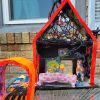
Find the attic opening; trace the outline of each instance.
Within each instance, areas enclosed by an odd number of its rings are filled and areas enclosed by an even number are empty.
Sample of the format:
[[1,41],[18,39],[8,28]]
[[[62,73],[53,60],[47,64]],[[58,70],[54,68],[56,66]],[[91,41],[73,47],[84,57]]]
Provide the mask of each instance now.
[[[77,80],[80,81],[84,81],[89,82],[90,76],[90,71],[91,59],[92,53],[93,41],[86,30],[82,25],[78,19],[75,15],[73,11],[69,5],[68,2],[59,13],[53,21],[49,26],[38,39],[36,43],[37,43],[37,52],[40,57],[40,68],[39,73],[44,73],[48,72],[53,73],[59,73],[60,71],[61,64],[63,64],[63,69],[61,73],[66,73],[64,70],[64,69],[69,70],[68,63],[67,65],[65,64],[69,62],[68,61],[72,62],[71,69],[70,71],[72,71],[71,74],[77,76]],[[51,61],[51,65],[49,65],[50,63]],[[81,67],[83,68],[79,68],[79,66]],[[64,60],[65,62],[62,61]],[[83,74],[80,74],[81,73]]]

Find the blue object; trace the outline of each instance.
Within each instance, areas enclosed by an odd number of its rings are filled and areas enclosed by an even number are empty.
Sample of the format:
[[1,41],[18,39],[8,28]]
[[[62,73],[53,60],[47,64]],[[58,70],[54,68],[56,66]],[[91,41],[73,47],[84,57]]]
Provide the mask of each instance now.
[[76,83],[76,87],[83,87],[83,83],[81,81],[77,81]]
[[28,82],[29,81],[29,77],[27,75],[25,81],[26,82]]

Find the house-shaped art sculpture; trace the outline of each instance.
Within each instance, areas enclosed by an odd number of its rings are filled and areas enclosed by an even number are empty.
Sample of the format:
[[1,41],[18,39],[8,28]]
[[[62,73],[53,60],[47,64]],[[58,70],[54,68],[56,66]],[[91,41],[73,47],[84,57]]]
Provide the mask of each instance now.
[[[87,86],[91,87],[95,86],[94,81],[95,70],[96,64],[96,57],[97,41],[93,33],[82,19],[79,14],[70,1],[71,0],[63,0],[56,10],[51,15],[51,16],[48,21],[44,26],[37,34],[33,41],[33,51],[34,65],[37,70],[38,75],[37,76],[38,85],[41,86],[45,86],[49,87],[49,85],[53,85],[54,88],[55,86],[55,84],[61,87],[63,88],[68,87],[87,87]],[[87,83],[88,85],[85,84]]]

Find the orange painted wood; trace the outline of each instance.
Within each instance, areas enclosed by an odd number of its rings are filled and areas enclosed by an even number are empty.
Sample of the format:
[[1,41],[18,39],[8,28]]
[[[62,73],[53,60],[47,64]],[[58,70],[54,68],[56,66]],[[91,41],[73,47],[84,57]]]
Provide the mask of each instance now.
[[[14,57],[12,58],[7,59],[3,60],[0,60],[0,66],[5,66],[3,65],[11,64],[16,65],[15,68],[17,66],[22,68],[26,70],[28,74],[29,78],[29,87],[28,88],[26,100],[32,100],[34,96],[35,85],[35,81],[36,73],[33,63],[29,60],[25,58],[19,57]],[[0,100],[3,98],[1,96],[1,99]]]

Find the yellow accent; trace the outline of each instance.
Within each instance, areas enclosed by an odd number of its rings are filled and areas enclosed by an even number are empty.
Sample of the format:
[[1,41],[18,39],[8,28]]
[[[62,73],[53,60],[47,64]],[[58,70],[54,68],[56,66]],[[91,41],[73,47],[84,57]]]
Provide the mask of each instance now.
[[64,64],[60,64],[60,69],[63,70],[65,69],[65,65]]

